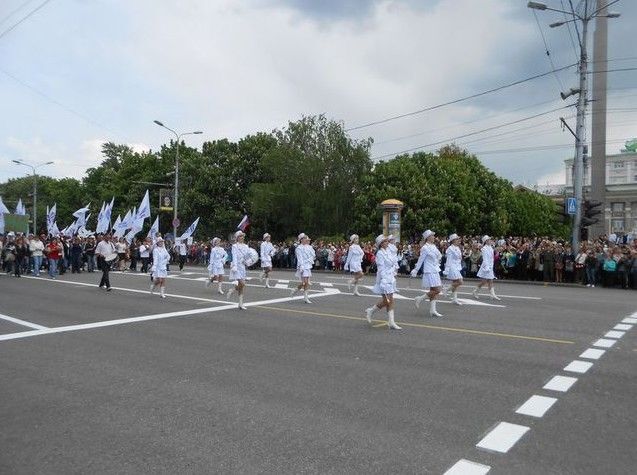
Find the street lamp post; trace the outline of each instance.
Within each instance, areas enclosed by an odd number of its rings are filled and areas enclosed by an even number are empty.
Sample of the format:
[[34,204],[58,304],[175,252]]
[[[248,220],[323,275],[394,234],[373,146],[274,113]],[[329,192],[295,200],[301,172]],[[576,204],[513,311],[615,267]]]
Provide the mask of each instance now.
[[202,134],[202,131],[185,132],[180,134],[168,127],[158,120],[154,120],[154,123],[168,130],[174,134],[176,138],[176,147],[175,170],[173,214],[173,239],[176,240],[177,236],[177,230],[178,226],[176,225],[178,216],[178,206],[179,184],[179,154],[180,138],[186,135]]
[[[606,8],[620,0],[614,0],[601,8],[593,9],[591,0],[583,0],[583,13],[578,13],[574,10],[568,11],[551,8],[542,2],[529,1],[527,5],[531,9],[544,11],[545,10],[560,12],[573,18],[569,20],[556,22],[548,25],[552,28],[561,26],[570,22],[581,21],[582,25],[582,33],[579,39],[580,55],[578,68],[579,76],[579,89],[572,89],[567,93],[561,93],[561,98],[565,99],[573,94],[578,94],[575,136],[575,147],[576,151],[573,170],[573,186],[576,203],[572,234],[572,250],[574,254],[579,251],[580,231],[582,219],[583,173],[584,163],[584,152],[586,127],[587,89],[588,62],[587,51],[587,42],[588,24],[593,18],[600,17],[617,18],[621,14],[613,12],[606,12]],[[595,157],[599,160],[605,160],[605,157]]]
[[43,166],[55,163],[51,161],[36,165],[35,166],[27,163],[21,160],[12,160],[14,163],[22,165],[32,169],[34,179],[33,190],[33,234],[37,236],[37,178],[36,169]]

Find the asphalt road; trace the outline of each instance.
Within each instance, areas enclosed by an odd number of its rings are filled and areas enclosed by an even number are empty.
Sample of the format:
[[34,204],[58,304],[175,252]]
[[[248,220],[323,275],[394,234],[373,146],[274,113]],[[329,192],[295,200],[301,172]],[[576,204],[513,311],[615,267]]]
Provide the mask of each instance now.
[[[463,307],[440,303],[443,318],[432,319],[414,308],[412,298],[419,294],[419,280],[403,279],[395,316],[403,331],[389,331],[380,312],[372,328],[364,320],[362,311],[376,300],[366,288],[363,298],[349,295],[343,275],[314,274],[311,306],[288,296],[294,277],[289,271],[273,273],[279,288],[266,290],[254,279],[246,289],[247,311],[241,311],[203,285],[201,269],[189,268],[169,279],[166,300],[148,294],[148,277],[137,274],[111,274],[112,292],[97,290],[98,274],[65,275],[56,280],[0,276],[0,473],[443,473],[455,466],[462,473],[525,474],[633,474],[637,465],[637,369],[637,320],[624,320],[637,312],[637,294],[630,291],[498,284],[501,303],[483,296],[477,303],[468,294],[473,284],[466,285]],[[566,392],[543,388],[555,376],[578,379]],[[515,413],[533,395],[523,411],[534,415]],[[454,465],[463,459],[474,464]]]

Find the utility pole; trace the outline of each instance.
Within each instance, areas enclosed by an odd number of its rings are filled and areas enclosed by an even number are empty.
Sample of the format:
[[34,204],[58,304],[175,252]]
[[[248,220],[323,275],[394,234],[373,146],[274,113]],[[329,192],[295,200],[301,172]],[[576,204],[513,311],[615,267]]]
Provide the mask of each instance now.
[[595,29],[593,39],[593,49],[592,110],[592,124],[591,137],[592,141],[590,165],[591,174],[590,195],[591,200],[602,203],[601,208],[601,215],[599,221],[591,226],[589,235],[596,237],[607,232],[605,215],[606,181],[606,137],[607,103],[608,33],[607,0],[597,0],[597,6],[601,14],[595,19]]
[[27,163],[21,160],[12,160],[14,163],[25,166],[32,169],[33,176],[34,180],[33,185],[33,234],[37,236],[37,178],[36,169],[43,166],[53,164],[54,162],[50,161],[35,166]]
[[[571,19],[550,24],[551,28],[558,27],[571,22],[581,22],[582,27],[581,34],[577,28],[580,50],[578,67],[579,79],[579,88],[560,93],[563,100],[574,94],[578,94],[575,134],[575,155],[573,171],[573,191],[576,203],[572,234],[572,252],[576,254],[579,250],[580,236],[580,230],[582,222],[584,151],[586,136],[587,81],[588,69],[587,43],[588,25],[593,18],[617,18],[621,14],[607,12],[607,6],[616,3],[620,0],[612,0],[608,5],[605,1],[597,3],[593,0],[583,0],[580,4],[579,11],[572,10],[568,11],[552,8],[541,2],[529,1],[527,6],[532,9],[558,12],[571,17]],[[605,140],[603,146],[604,151],[600,157],[605,168]]]

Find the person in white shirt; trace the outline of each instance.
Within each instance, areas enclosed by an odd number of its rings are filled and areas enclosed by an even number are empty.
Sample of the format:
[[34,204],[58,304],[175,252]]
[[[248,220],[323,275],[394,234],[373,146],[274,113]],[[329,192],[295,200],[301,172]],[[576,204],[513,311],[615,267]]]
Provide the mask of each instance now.
[[95,252],[98,260],[98,264],[102,272],[102,277],[99,284],[99,288],[106,287],[106,291],[111,291],[110,279],[109,278],[109,273],[111,265],[117,256],[115,245],[111,241],[111,235],[104,235],[101,241],[97,245]]
[[375,242],[378,249],[376,256],[376,260],[377,272],[375,285],[373,289],[374,293],[381,295],[381,300],[373,306],[366,309],[365,314],[366,319],[371,326],[372,322],[372,316],[378,310],[386,307],[387,315],[387,321],[389,329],[398,330],[403,329],[395,323],[394,316],[394,296],[396,284],[395,263],[395,259],[388,247],[389,243],[388,238],[381,234],[376,238]]
[[298,237],[300,243],[296,248],[295,252],[297,261],[297,270],[295,274],[300,280],[299,285],[290,292],[292,297],[302,290],[304,294],[304,302],[308,304],[312,303],[309,298],[308,291],[310,285],[309,280],[312,274],[311,270],[314,264],[316,257],[315,249],[310,244],[310,238],[305,233],[301,233]]
[[493,283],[495,278],[494,271],[494,251],[492,245],[492,239],[486,234],[482,239],[483,246],[481,250],[482,262],[478,271],[477,275],[481,280],[477,287],[473,291],[473,296],[478,300],[478,290],[486,284],[491,296],[494,300],[501,300],[495,293]]
[[265,278],[265,288],[269,288],[269,277],[272,270],[272,258],[275,253],[275,249],[271,242],[271,236],[268,232],[263,235],[263,240],[260,246],[260,256],[262,272],[260,279],[262,282]]
[[349,271],[353,274],[352,278],[348,282],[348,289],[350,290],[353,285],[354,287],[353,295],[360,296],[358,289],[360,279],[363,277],[362,263],[364,256],[364,252],[359,244],[359,237],[356,233],[350,236],[350,246],[348,250],[346,260],[344,266],[344,271]]
[[464,281],[461,273],[462,267],[462,251],[459,246],[460,240],[459,236],[455,232],[449,236],[448,240],[450,244],[445,253],[446,257],[445,266],[443,273],[446,277],[446,278],[452,282],[450,290],[452,303],[459,305],[463,304],[457,299],[457,291]]
[[224,270],[224,266],[227,259],[228,255],[224,248],[220,244],[222,239],[215,237],[212,241],[212,247],[210,253],[209,264],[208,266],[209,278],[206,283],[206,287],[210,287],[215,280],[218,282],[218,294],[225,295],[222,286],[223,278],[225,274]]
[[161,298],[166,298],[165,291],[167,274],[168,272],[167,268],[170,258],[170,253],[166,250],[164,240],[160,237],[156,240],[153,252],[153,264],[151,270],[153,281],[150,285],[150,293],[153,294],[156,287],[160,286],[160,294]]
[[186,244],[183,239],[177,238],[175,243],[174,248],[177,252],[179,257],[179,270],[182,271],[186,261],[187,253],[187,248]]
[[33,262],[34,266],[33,270],[34,276],[39,277],[40,273],[40,268],[42,264],[43,254],[44,248],[44,244],[36,234],[29,242],[29,248]]
[[121,238],[115,245],[116,251],[119,259],[118,262],[118,269],[123,272],[127,270],[127,261],[128,245],[125,238]]
[[238,308],[242,310],[247,310],[243,302],[244,296],[245,282],[247,275],[247,270],[246,266],[253,265],[252,251],[256,254],[256,251],[252,250],[244,243],[245,237],[245,233],[241,231],[237,231],[234,236],[236,240],[231,249],[232,257],[230,272],[230,281],[237,281],[236,285],[229,290],[226,296],[228,300],[234,292],[238,293]]
[[423,238],[425,242],[420,251],[420,256],[414,268],[411,272],[411,277],[416,277],[419,270],[422,266],[423,271],[422,282],[422,287],[429,290],[421,296],[415,298],[415,302],[416,308],[419,308],[422,301],[427,296],[430,301],[430,307],[429,314],[433,317],[442,317],[443,315],[436,311],[436,297],[440,294],[442,286],[440,275],[440,261],[442,254],[434,243],[435,233],[430,230],[426,230],[423,234]]
[[141,273],[145,273],[148,272],[148,266],[150,258],[151,246],[150,239],[146,238],[142,244],[140,245],[139,250],[140,258],[142,262]]

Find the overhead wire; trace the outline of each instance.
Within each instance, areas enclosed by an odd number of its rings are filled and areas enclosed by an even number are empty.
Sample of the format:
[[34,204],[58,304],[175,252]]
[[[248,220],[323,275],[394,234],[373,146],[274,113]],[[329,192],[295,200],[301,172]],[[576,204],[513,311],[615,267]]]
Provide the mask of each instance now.
[[18,21],[11,26],[0,33],[0,39],[12,31],[18,26],[28,19],[42,8],[52,0],[44,0],[43,2]]
[[26,0],[17,7],[10,12],[1,19],[0,20],[0,25],[4,23],[10,18],[21,10],[34,0]]
[[556,67],[553,61],[548,44],[535,9],[532,10],[532,12],[536,21],[537,26],[545,49],[545,53],[549,61],[556,80],[561,91],[565,90],[564,86],[561,80],[555,71]]

